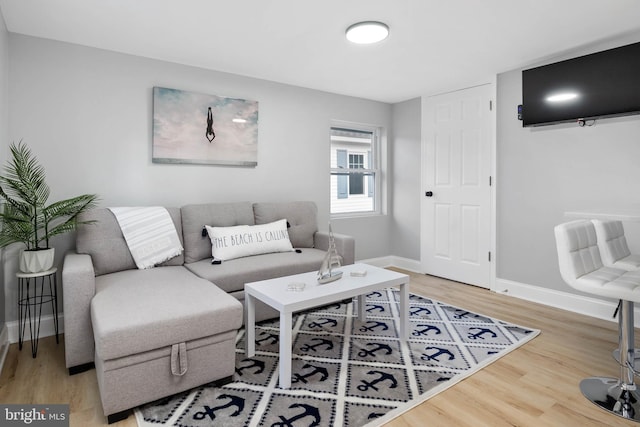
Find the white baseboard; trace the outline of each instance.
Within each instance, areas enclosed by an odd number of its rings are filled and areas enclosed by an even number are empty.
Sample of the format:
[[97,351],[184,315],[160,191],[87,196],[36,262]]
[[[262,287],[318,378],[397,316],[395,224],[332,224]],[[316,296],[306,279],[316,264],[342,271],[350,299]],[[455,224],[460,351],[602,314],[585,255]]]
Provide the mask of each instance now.
[[[537,303],[589,316],[611,321],[618,321],[612,317],[617,305],[617,301],[602,299],[535,286],[506,279],[496,278],[494,292]],[[404,269],[415,273],[422,274],[420,261],[394,256],[383,257],[361,260],[357,261],[383,268],[388,267],[395,267]],[[640,327],[640,305],[636,305],[634,311],[634,322],[636,327]]]
[[0,332],[0,374],[1,374],[9,347],[10,344],[8,336],[8,330],[6,322]]
[[392,267],[401,268],[408,271],[421,274],[421,266],[420,261],[410,259],[396,256],[388,256],[384,257],[374,258],[369,259],[359,260],[357,262],[371,265],[376,266],[381,268]]
[[[495,292],[561,309],[589,316],[611,321],[618,321],[612,317],[619,301],[606,300],[590,297],[526,284],[505,279],[497,278]],[[634,308],[634,321],[635,327],[640,327],[640,308],[637,304]]]
[[[41,319],[39,338],[42,338],[55,335],[55,327],[53,315],[43,315]],[[19,321],[6,322],[6,327],[8,330],[8,339],[9,343],[14,343],[18,342],[19,336]],[[64,315],[62,312],[59,316],[58,324],[59,328],[58,333],[61,334],[64,330]],[[29,325],[27,320],[25,335],[24,340],[29,342],[30,338]]]

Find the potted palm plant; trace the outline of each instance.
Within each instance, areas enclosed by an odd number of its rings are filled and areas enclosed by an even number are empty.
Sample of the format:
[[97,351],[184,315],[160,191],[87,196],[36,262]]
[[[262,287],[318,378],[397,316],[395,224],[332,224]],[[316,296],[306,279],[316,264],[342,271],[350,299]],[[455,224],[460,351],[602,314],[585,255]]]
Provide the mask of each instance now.
[[22,272],[31,273],[46,271],[53,266],[54,248],[49,247],[51,237],[74,230],[79,223],[78,218],[80,213],[95,206],[97,195],[86,194],[46,205],[51,191],[46,182],[45,171],[26,145],[21,141],[17,144],[13,143],[10,147],[11,159],[7,162],[4,175],[0,175],[0,197],[5,202],[0,217],[0,248],[15,243],[22,243],[25,247],[21,253],[19,267]]

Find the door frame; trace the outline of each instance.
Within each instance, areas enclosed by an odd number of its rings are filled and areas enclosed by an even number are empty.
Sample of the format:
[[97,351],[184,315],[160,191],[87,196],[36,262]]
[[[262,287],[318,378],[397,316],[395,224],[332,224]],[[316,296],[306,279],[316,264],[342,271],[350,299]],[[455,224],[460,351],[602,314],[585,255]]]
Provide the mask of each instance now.
[[[497,238],[497,205],[496,196],[499,183],[497,175],[497,125],[496,121],[497,117],[497,75],[494,75],[490,81],[485,83],[444,92],[421,96],[421,112],[423,109],[426,98],[473,88],[478,86],[491,85],[490,90],[492,107],[490,111],[490,135],[489,139],[490,149],[490,172],[491,176],[490,197],[490,224],[489,241],[491,256],[489,282],[488,290],[498,293],[497,284],[497,267],[498,255],[496,246]],[[422,200],[426,186],[426,172],[424,167],[426,151],[425,124],[421,116],[421,167],[420,210],[420,222],[421,226],[420,241],[421,252],[420,255],[420,262],[421,270],[424,263],[422,251],[422,245],[424,238],[424,204]],[[430,274],[427,271],[420,271],[425,274]]]

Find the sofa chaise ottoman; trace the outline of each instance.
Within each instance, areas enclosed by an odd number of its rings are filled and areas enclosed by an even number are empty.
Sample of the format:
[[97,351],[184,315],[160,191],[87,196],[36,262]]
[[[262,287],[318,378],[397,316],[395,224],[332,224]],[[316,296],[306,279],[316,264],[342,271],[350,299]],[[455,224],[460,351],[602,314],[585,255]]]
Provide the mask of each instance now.
[[95,340],[95,364],[103,409],[111,422],[121,418],[118,413],[141,404],[223,378],[230,379],[235,369],[235,342],[237,331],[241,325],[242,307],[239,302],[217,287],[178,266],[169,266],[146,270],[129,270],[99,277],[96,283],[96,294],[91,303],[91,318]]

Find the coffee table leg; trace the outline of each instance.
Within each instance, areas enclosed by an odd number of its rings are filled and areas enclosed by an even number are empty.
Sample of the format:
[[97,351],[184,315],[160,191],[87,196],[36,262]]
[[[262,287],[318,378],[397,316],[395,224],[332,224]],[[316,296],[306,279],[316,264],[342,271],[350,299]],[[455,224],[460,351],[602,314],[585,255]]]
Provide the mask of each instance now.
[[409,289],[408,282],[404,284],[400,285],[400,336],[402,340],[406,341],[408,340],[409,320]]
[[362,323],[366,321],[366,295],[360,295],[356,298],[358,298],[358,315],[359,319]]
[[287,313],[281,312],[280,315],[280,332],[279,361],[280,365],[279,374],[279,382],[280,388],[286,389],[291,387],[292,350],[292,312]]
[[245,293],[245,311],[246,317],[245,321],[246,353],[247,357],[253,357],[255,354],[255,302],[253,297],[247,293]]

